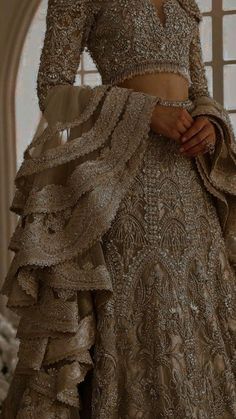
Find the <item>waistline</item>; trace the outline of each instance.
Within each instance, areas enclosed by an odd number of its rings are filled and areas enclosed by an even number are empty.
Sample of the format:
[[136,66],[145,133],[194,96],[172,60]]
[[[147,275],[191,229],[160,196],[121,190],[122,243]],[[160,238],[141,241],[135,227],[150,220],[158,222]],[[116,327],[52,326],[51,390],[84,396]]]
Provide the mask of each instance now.
[[168,106],[181,107],[187,109],[190,113],[194,108],[195,106],[192,100],[190,99],[180,100],[176,100],[159,98],[159,99],[158,103],[163,106]]

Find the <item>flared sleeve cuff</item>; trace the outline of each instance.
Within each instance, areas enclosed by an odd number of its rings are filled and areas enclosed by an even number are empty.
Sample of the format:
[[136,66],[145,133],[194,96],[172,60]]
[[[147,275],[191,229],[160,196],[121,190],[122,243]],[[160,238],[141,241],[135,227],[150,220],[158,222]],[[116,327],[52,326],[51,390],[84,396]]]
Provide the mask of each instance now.
[[217,140],[215,150],[212,156],[207,153],[197,156],[195,159],[198,169],[206,187],[217,199],[218,213],[225,238],[228,251],[229,259],[236,269],[236,141],[232,125],[227,111],[216,101],[210,97],[204,96],[198,98],[194,101],[195,107],[192,113],[193,117],[202,115],[207,116],[214,125],[216,129]]
[[[216,129],[217,137],[215,152],[212,157],[212,165],[205,165],[209,169],[208,173],[209,177],[216,187],[227,193],[236,194],[236,143],[232,125],[227,112],[220,104],[213,99],[208,97],[201,97],[195,100],[195,108],[192,113],[193,117],[204,115],[213,123]],[[200,163],[204,157],[208,159],[208,154],[198,156]]]
[[18,223],[9,243],[9,248],[15,253],[1,291],[8,297],[8,307],[21,316],[16,336],[20,339],[17,365],[7,398],[3,404],[2,418],[28,419],[35,417],[46,419],[50,417],[72,418],[72,409],[80,410],[84,405],[77,385],[84,381],[87,373],[93,366],[92,348],[98,336],[96,321],[100,308],[113,294],[112,282],[105,260],[102,247],[102,236],[109,228],[121,201],[139,168],[148,143],[151,119],[157,98],[152,96],[115,86],[103,85],[96,87],[63,85],[52,88],[47,97],[46,107],[31,143],[24,152],[24,158],[15,178],[16,191],[10,209],[20,216]]

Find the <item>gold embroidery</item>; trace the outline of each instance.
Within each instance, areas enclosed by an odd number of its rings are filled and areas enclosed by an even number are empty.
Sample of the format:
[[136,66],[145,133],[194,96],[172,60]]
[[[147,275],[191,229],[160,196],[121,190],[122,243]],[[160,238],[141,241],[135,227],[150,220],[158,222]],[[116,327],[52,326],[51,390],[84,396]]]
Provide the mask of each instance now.
[[[153,36],[151,44],[146,29],[151,28],[150,34],[159,35],[160,29],[145,0],[139,0],[135,15],[130,7],[133,0],[111,2],[83,0],[49,0],[47,27],[38,78],[38,93],[40,106],[44,113],[33,139],[24,154],[24,160],[16,176],[16,192],[10,209],[21,217],[8,246],[15,254],[1,292],[8,296],[8,306],[21,316],[17,334],[20,339],[19,360],[3,409],[3,418],[30,419],[34,417],[70,419],[84,406],[78,386],[86,380],[87,372],[95,366],[93,380],[92,415],[95,419],[153,417],[158,414],[168,418],[196,417],[206,419],[210,417],[228,418],[236,417],[235,358],[236,303],[235,299],[236,233],[235,147],[233,131],[226,111],[209,96],[201,53],[198,23],[202,18],[194,0],[169,1],[166,10],[173,35],[174,12],[181,11],[182,35],[189,46],[180,57],[179,48],[185,48],[186,42],[179,43],[170,65],[166,62],[165,39],[160,44]],[[189,161],[177,153],[177,144],[167,138],[152,134],[150,127],[152,112],[159,98],[110,85],[113,76],[122,74],[121,61],[127,74],[169,68],[193,79],[190,94],[193,106],[192,115],[207,115],[217,126],[219,138],[212,162],[206,154]],[[94,88],[72,86],[82,50],[87,44],[95,55],[103,77],[110,82]],[[163,60],[152,61],[159,47],[163,54]],[[136,27],[137,40],[132,37],[133,23]],[[127,57],[133,58],[131,67],[127,68]],[[142,54],[149,54],[145,65]]]

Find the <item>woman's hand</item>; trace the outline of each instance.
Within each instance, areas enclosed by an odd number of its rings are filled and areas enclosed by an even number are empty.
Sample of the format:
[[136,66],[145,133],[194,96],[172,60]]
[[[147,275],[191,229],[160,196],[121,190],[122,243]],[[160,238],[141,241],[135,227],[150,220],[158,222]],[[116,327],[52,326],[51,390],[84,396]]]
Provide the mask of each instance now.
[[180,151],[182,154],[190,157],[194,157],[199,154],[203,154],[207,152],[206,144],[205,140],[209,143],[215,144],[216,140],[216,133],[214,125],[210,122],[208,118],[204,116],[200,116],[195,118],[193,125],[189,128],[187,132],[185,132],[181,139],[182,147],[181,145]]
[[190,128],[193,124],[194,120],[190,114],[186,109],[179,107],[173,106],[165,106],[157,104],[153,112],[151,122],[151,127],[154,132],[161,134],[170,138],[180,143],[182,137]]

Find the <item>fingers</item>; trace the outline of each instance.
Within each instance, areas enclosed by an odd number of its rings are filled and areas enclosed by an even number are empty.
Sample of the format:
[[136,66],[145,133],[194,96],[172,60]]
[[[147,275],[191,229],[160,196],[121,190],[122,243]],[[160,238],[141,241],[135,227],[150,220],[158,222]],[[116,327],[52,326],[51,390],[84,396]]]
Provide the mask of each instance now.
[[205,125],[197,134],[193,136],[187,141],[183,143],[180,149],[180,151],[186,151],[200,143],[204,140],[211,135],[211,131],[209,128],[209,126]]
[[188,112],[184,109],[182,109],[179,115],[178,120],[176,126],[175,135],[176,139],[180,140],[181,138],[181,134],[187,133],[185,132],[188,131],[192,125],[194,121],[194,120]]
[[178,121],[176,125],[177,130],[179,134],[184,134],[191,126],[191,125],[187,120],[185,121]]
[[184,125],[186,129],[186,130],[190,129],[191,125],[192,127],[193,122],[188,119],[187,118],[184,124]]
[[193,124],[194,120],[190,113],[185,109],[184,108],[185,113],[185,117],[186,119],[190,124],[190,126]]
[[[207,152],[207,149],[205,141],[214,144],[216,140],[215,132],[214,127],[210,121],[206,117],[202,116],[194,121],[194,123],[187,133],[185,133],[181,139],[182,144],[180,150],[181,153],[187,156],[195,156],[199,154]],[[184,137],[186,139],[184,142]]]
[[157,106],[152,118],[151,123],[151,128],[156,132],[165,135],[179,143],[183,135],[190,129],[194,122],[194,120],[191,115],[186,109],[173,107],[169,108],[162,106],[159,107]]
[[188,130],[188,131],[184,133],[184,135],[181,140],[182,144],[190,140],[189,139],[197,135],[203,128],[206,124],[204,120],[196,119],[189,129]]
[[192,147],[187,150],[181,153],[184,155],[188,157],[195,157],[199,154],[204,154],[208,152],[207,148],[206,147],[205,141],[209,142],[210,143],[212,139],[212,137],[210,136],[208,136],[199,143],[193,147]]

